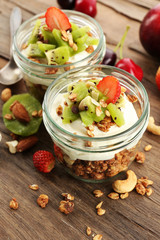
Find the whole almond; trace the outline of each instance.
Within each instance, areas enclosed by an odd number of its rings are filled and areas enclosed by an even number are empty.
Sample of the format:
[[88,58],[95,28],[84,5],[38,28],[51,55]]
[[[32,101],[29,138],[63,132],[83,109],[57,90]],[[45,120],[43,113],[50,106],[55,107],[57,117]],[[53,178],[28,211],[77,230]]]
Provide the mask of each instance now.
[[19,142],[17,146],[17,152],[22,152],[30,148],[37,143],[38,139],[36,136],[31,136],[26,138],[25,138],[19,141]]
[[22,122],[28,122],[26,123],[30,122],[30,117],[25,107],[18,101],[14,101],[12,105],[11,103],[10,109],[12,112],[16,119]]

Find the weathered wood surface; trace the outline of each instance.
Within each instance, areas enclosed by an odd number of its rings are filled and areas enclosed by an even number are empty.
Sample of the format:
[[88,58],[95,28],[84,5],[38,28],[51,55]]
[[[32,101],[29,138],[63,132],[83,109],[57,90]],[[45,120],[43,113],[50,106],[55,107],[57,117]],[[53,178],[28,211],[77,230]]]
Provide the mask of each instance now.
[[[160,177],[160,137],[145,132],[142,142],[142,152],[145,144],[152,144],[153,148],[150,152],[146,153],[146,161],[144,165],[140,165],[133,163],[130,168],[135,171],[138,177],[147,176],[155,182],[153,186],[154,192],[150,198],[140,196],[134,190],[127,199],[114,201],[107,198],[107,194],[111,191],[111,184],[87,184],[76,180],[71,177],[58,165],[51,174],[42,174],[35,170],[32,161],[32,156],[35,151],[40,149],[44,149],[52,151],[52,143],[43,126],[39,132],[40,141],[34,148],[22,154],[10,155],[5,145],[6,140],[10,140],[9,133],[4,126],[2,118],[0,116],[0,131],[2,134],[2,141],[0,147],[0,240],[40,240],[44,239],[49,240],[77,240],[92,239],[85,234],[86,226],[90,226],[94,233],[102,234],[104,240],[117,239],[137,239],[141,240],[152,239],[160,239]],[[124,57],[130,57],[143,68],[144,74],[143,83],[147,90],[149,96],[151,107],[151,114],[155,117],[157,124],[160,124],[159,112],[160,100],[160,93],[157,89],[155,83],[155,75],[159,62],[147,54],[143,49],[140,43],[138,34],[140,23],[148,9],[152,7],[160,1],[156,0],[116,0],[112,1],[106,0],[99,0],[96,20],[101,24],[106,36],[108,47],[113,48],[121,37],[127,24],[131,26],[126,40],[124,50]],[[16,5],[22,7],[23,21],[37,13],[45,11],[48,6],[59,5],[53,0],[26,0],[0,0],[0,67],[4,66],[9,56],[9,16],[12,8]],[[62,200],[61,192],[69,192],[75,196],[75,211],[67,217],[58,211],[59,202]],[[42,193],[47,194],[50,199],[49,203],[46,209],[41,209],[36,202],[37,196]],[[96,215],[95,206],[101,200],[105,202],[103,206],[106,210],[106,214],[103,216]],[[20,205],[18,210],[14,211],[9,208],[9,202],[12,197],[16,197]],[[14,94],[15,93],[25,92],[25,87],[22,80],[21,82],[11,87]],[[93,189],[101,189],[106,194],[100,199],[96,199],[92,194]],[[38,184],[40,188],[36,193],[29,189],[28,185],[34,183]],[[0,85],[0,92],[6,86]],[[2,101],[1,103],[0,113],[2,108]]]

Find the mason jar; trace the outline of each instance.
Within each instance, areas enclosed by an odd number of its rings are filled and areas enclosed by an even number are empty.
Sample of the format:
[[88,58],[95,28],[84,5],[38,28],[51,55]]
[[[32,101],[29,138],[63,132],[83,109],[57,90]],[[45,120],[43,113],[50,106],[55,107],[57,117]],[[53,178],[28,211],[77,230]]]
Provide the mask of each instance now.
[[[88,182],[102,182],[112,178],[121,172],[127,170],[131,162],[134,160],[140,145],[140,141],[147,127],[150,107],[147,93],[141,82],[131,75],[123,70],[111,66],[99,65],[92,65],[71,70],[58,77],[48,88],[45,94],[43,105],[43,120],[46,128],[54,143],[54,152],[58,162],[62,164],[68,173],[69,173],[76,178]],[[121,87],[125,87],[127,97],[131,99],[137,99],[136,103],[132,103],[137,115],[136,121],[131,126],[125,127],[125,129],[120,132],[110,134],[108,130],[102,137],[95,137],[83,136],[80,134],[76,134],[72,133],[58,124],[57,123],[52,114],[54,102],[58,94],[67,92],[67,86],[72,83],[82,80],[86,81],[92,79],[96,79],[100,80],[107,75],[115,76],[119,80]],[[128,118],[132,112],[128,112]]]
[[99,43],[92,53],[90,53],[86,58],[86,56],[79,60],[76,59],[75,62],[62,65],[51,65],[43,64],[36,62],[31,59],[27,58],[22,52],[23,47],[27,42],[35,25],[37,19],[41,19],[42,25],[45,24],[45,18],[39,18],[45,14],[43,13],[39,14],[31,18],[23,23],[19,28],[14,37],[13,50],[13,54],[15,61],[20,69],[22,70],[24,80],[25,80],[29,92],[37,98],[42,100],[45,92],[48,86],[61,74],[71,69],[76,67],[97,64],[101,63],[105,54],[106,45],[104,36],[102,28],[96,20],[85,14],[76,11],[64,10],[63,12],[67,15],[70,21],[78,25],[79,27],[88,26],[90,27],[90,32],[93,37],[99,39]]

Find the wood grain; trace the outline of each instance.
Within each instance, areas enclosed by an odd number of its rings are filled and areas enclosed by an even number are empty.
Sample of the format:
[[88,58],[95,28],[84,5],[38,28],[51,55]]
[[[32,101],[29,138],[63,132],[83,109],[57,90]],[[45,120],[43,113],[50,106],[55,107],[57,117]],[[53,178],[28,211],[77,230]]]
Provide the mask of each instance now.
[[[129,198],[122,200],[112,200],[106,197],[111,190],[111,183],[95,184],[89,184],[78,181],[68,175],[61,166],[57,165],[55,169],[49,174],[44,174],[37,171],[34,167],[32,161],[32,156],[35,151],[41,149],[52,151],[52,142],[43,125],[38,133],[39,140],[38,144],[28,151],[24,153],[19,153],[15,155],[10,154],[5,144],[6,141],[10,140],[9,132],[4,126],[1,114],[3,103],[0,101],[0,131],[2,134],[2,141],[0,145],[0,240],[76,240],[93,239],[86,235],[86,227],[90,226],[94,234],[102,234],[104,240],[114,240],[118,239],[123,240],[160,240],[160,201],[159,181],[160,171],[160,137],[153,135],[146,131],[142,139],[141,151],[148,144],[152,144],[153,148],[150,152],[146,153],[146,162],[142,165],[138,164],[134,162],[130,168],[135,171],[138,177],[147,176],[154,181],[153,189],[154,193],[149,198],[139,195],[134,191],[130,194]],[[143,83],[148,93],[151,107],[151,115],[153,115],[158,125],[160,125],[159,109],[160,97],[160,93],[157,89],[155,83],[155,74],[160,62],[153,58],[146,53],[139,42],[139,28],[141,20],[148,10],[159,2],[158,0],[116,0],[112,1],[106,0],[98,0],[98,12],[96,19],[101,25],[106,36],[106,42],[108,47],[113,49],[122,36],[128,23],[131,27],[126,39],[123,53],[124,57],[129,57],[142,67],[144,74]],[[47,2],[41,0],[29,1],[19,0],[0,0],[0,67],[3,67],[9,57],[9,16],[12,9],[16,5],[21,7],[24,21],[36,13],[45,11],[48,6],[59,6],[55,0],[47,0]],[[61,192],[68,192],[75,196],[75,208],[72,214],[65,216],[58,209],[59,203],[62,199]],[[37,205],[36,200],[41,193],[47,194],[50,200],[46,208],[42,209]],[[25,92],[26,89],[23,81],[11,86],[13,94]],[[106,209],[106,214],[99,217],[96,213],[95,207],[101,200],[104,201],[103,208]],[[16,212],[9,208],[9,203],[13,196],[19,201],[19,208]],[[96,189],[100,189],[105,193],[99,200],[95,198],[92,193]],[[40,187],[38,191],[31,191],[27,185],[37,183]],[[0,84],[0,92],[6,87]]]

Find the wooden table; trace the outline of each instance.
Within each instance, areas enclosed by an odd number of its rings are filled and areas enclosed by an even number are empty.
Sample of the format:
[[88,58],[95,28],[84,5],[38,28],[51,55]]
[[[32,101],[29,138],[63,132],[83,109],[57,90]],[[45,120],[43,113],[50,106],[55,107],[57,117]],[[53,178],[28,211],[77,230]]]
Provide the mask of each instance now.
[[[34,147],[25,153],[10,154],[5,144],[6,141],[10,140],[9,132],[4,126],[1,114],[0,115],[0,131],[2,134],[2,139],[0,147],[0,240],[7,240],[76,240],[93,239],[86,235],[86,227],[89,226],[94,234],[102,234],[104,240],[117,239],[145,239],[160,239],[160,193],[159,189],[160,185],[160,137],[152,134],[146,131],[142,140],[141,151],[148,144],[152,144],[153,147],[150,152],[146,153],[146,162],[141,165],[137,163],[133,163],[130,168],[136,173],[138,177],[147,176],[154,181],[153,189],[154,193],[149,197],[138,195],[134,190],[126,200],[112,200],[106,197],[111,190],[111,184],[89,184],[76,180],[68,175],[59,165],[50,174],[44,174],[39,172],[33,167],[32,156],[35,151],[41,149],[52,151],[52,143],[50,138],[42,125],[38,134],[39,138],[39,143]],[[155,82],[155,74],[159,65],[158,61],[147,54],[143,49],[139,41],[139,29],[140,23],[147,11],[159,2],[158,0],[98,0],[98,12],[96,19],[101,25],[105,33],[108,47],[113,49],[123,34],[127,25],[131,26],[124,47],[124,57],[129,57],[142,67],[144,74],[143,83],[148,93],[151,107],[151,115],[153,115],[158,125],[160,125],[160,113],[159,109],[160,103],[160,93],[157,89]],[[49,0],[45,1],[41,0],[0,0],[0,68],[5,65],[9,57],[9,16],[12,9],[16,5],[21,7],[24,21],[35,14],[45,11],[50,6],[59,6],[55,0]],[[75,207],[74,212],[67,216],[58,211],[59,203],[62,199],[61,193],[68,192],[75,196]],[[37,205],[36,200],[40,193],[48,194],[50,200],[46,208],[42,209]],[[101,200],[104,201],[103,206],[106,210],[106,214],[99,217],[96,213],[95,207]],[[24,92],[25,88],[23,81],[11,87],[13,94]],[[9,203],[13,196],[19,201],[19,209],[14,211],[9,208]],[[95,198],[91,192],[95,189],[100,189],[104,192],[104,196],[99,199]],[[28,188],[28,184],[37,183],[40,187],[38,191],[33,191]],[[6,87],[1,85],[0,91]],[[1,100],[1,109],[3,104]]]

